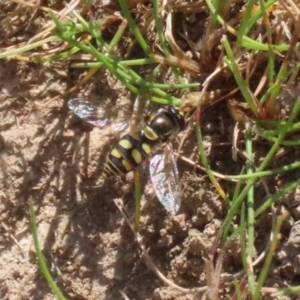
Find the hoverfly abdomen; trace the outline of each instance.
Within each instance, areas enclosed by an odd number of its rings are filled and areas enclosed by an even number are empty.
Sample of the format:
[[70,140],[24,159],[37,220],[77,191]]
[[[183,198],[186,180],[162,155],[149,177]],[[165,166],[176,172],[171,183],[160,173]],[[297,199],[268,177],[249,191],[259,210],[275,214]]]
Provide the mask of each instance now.
[[145,160],[151,153],[153,145],[157,142],[151,141],[144,137],[141,133],[130,133],[120,138],[119,142],[116,144],[108,155],[106,160],[106,164],[104,168],[104,177],[110,177],[117,175],[121,176],[131,171],[145,161]]

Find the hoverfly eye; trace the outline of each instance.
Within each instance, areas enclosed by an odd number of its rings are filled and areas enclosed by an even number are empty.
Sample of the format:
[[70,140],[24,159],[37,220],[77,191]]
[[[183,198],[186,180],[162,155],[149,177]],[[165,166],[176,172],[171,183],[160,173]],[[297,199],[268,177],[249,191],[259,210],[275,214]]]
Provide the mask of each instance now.
[[174,107],[168,107],[168,110],[171,114],[172,118],[174,122],[175,123],[176,123],[178,127],[178,131],[182,131],[183,130],[185,126],[185,122],[183,113],[178,109]]

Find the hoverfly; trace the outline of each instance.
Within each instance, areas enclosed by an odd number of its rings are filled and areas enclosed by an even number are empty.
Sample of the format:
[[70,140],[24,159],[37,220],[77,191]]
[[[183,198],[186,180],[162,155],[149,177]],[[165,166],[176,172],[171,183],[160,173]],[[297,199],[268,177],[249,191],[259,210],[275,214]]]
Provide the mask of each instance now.
[[[158,146],[169,141],[185,128],[185,122],[183,113],[175,107],[169,106],[170,107],[161,108],[155,113],[145,118],[143,126],[139,129],[127,133],[122,136],[110,151],[106,157],[103,174],[104,178],[111,178],[115,176],[122,176],[136,168],[151,156]],[[150,176],[154,190],[159,200],[168,212],[175,214],[180,207],[181,199],[180,195],[181,193],[178,177],[178,172],[175,160],[169,145],[168,147],[168,154],[157,154],[151,157],[149,165]],[[112,120],[109,117],[109,112],[94,102],[87,101],[81,98],[75,98],[68,101],[68,107],[72,112],[85,121],[95,126],[103,128]],[[117,132],[123,132],[129,123],[127,119],[127,122],[113,124]]]

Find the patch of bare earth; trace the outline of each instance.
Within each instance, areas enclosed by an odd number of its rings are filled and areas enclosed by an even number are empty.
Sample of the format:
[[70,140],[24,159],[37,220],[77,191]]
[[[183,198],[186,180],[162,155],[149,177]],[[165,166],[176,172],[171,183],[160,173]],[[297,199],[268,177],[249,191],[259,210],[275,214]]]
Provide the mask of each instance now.
[[[130,214],[134,214],[133,180],[130,174],[122,182],[117,179],[103,181],[100,177],[107,152],[111,147],[113,139],[112,128],[91,128],[76,117],[67,109],[66,99],[50,102],[45,101],[64,92],[77,83],[81,73],[71,70],[66,63],[36,64],[1,60],[0,65],[0,257],[0,299],[55,299],[38,266],[29,223],[29,200],[34,202],[37,216],[39,241],[56,282],[68,299],[124,299],[120,292],[124,292],[129,299],[178,300],[201,299],[202,294],[191,289],[207,285],[207,277],[203,258],[210,250],[222,221],[226,215],[227,208],[207,179],[205,173],[180,160],[179,167],[184,194],[183,204],[179,214],[173,217],[168,215],[156,198],[145,170],[142,182],[144,194],[140,230],[144,244],[155,265],[165,276],[178,285],[191,290],[183,293],[165,284],[147,267],[132,233],[112,200],[121,197]],[[221,103],[206,110],[202,120],[206,153],[213,169],[223,174],[239,174],[244,160],[233,161],[231,157],[231,145],[234,122],[229,116],[225,104]],[[278,214],[285,207],[291,208],[292,213],[283,230],[280,244],[266,286],[281,288],[297,284],[300,278],[299,247],[299,214],[294,200],[299,198],[298,192],[284,199],[277,207]],[[100,70],[92,81],[83,88],[79,96],[106,101],[111,110],[129,111],[132,104],[129,93],[105,71]],[[233,274],[243,269],[239,241],[235,241],[228,246],[223,263],[223,272]],[[256,248],[258,256],[267,246],[271,229],[271,218],[268,214],[262,216],[257,226]],[[181,153],[198,162],[195,133],[191,131]],[[257,184],[256,206],[264,201],[266,194],[261,184]],[[257,151],[265,154],[270,145],[258,140]],[[300,149],[296,148],[288,156],[289,162],[298,159]],[[277,184],[271,179],[265,181],[272,193],[277,188]],[[224,298],[232,293],[232,286],[228,286],[221,291]],[[225,190],[232,192],[233,185],[220,180]],[[276,161],[272,167],[286,162]],[[290,178],[279,178],[286,181]]]

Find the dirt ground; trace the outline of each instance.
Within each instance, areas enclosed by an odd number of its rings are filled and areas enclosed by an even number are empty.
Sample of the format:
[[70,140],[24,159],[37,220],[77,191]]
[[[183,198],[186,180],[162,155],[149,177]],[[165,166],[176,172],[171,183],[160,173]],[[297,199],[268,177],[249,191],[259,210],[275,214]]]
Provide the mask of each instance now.
[[[182,187],[184,192],[183,205],[177,216],[169,216],[156,198],[145,168],[142,172],[143,203],[140,231],[146,249],[157,268],[171,281],[179,286],[191,290],[182,292],[164,282],[147,266],[131,231],[112,199],[121,198],[131,217],[135,212],[132,173],[122,181],[118,179],[105,180],[101,178],[105,156],[111,147],[113,138],[112,128],[92,128],[70,112],[66,103],[69,98],[80,96],[89,99],[104,99],[112,110],[117,110],[121,113],[131,109],[134,97],[115,79],[106,70],[100,70],[93,79],[79,93],[56,101],[48,102],[52,97],[62,94],[79,81],[82,72],[71,69],[67,63],[36,64],[0,59],[0,265],[0,299],[55,299],[38,266],[29,223],[29,200],[34,202],[37,217],[39,241],[52,274],[61,289],[68,299],[101,299],[110,300],[125,299],[122,292],[130,299],[172,300],[203,299],[203,293],[192,289],[206,286],[207,280],[204,258],[210,250],[222,221],[228,212],[226,206],[209,182],[205,174],[183,160],[178,161]],[[299,284],[300,278],[300,228],[298,203],[300,193],[299,188],[276,204],[276,215],[287,209],[292,213],[283,226],[281,239],[265,287],[281,288]],[[203,131],[207,156],[214,171],[224,174],[240,174],[243,163],[242,159],[232,161],[231,146],[234,122],[229,115],[225,103],[221,103],[206,110],[202,117]],[[224,278],[243,270],[239,240],[228,245],[223,263]],[[257,234],[255,244],[258,257],[268,245],[272,227],[271,212],[260,217],[255,227]],[[183,146],[182,154],[196,162],[198,158],[195,133],[192,128]],[[265,182],[272,194],[279,188],[279,182],[287,183],[300,176],[298,170],[277,178],[267,178]],[[299,159],[299,148],[287,149],[280,161],[273,161],[273,168]],[[256,187],[255,199],[257,207],[266,199],[266,192],[260,182]],[[255,144],[258,155],[264,155],[269,147],[268,143],[260,140]],[[233,293],[233,285],[227,285],[220,292],[224,299]],[[220,180],[220,184],[228,193],[232,193],[233,184]],[[182,132],[176,140],[174,149],[183,136]],[[300,299],[296,296],[276,299]],[[267,294],[261,299],[275,299]]]

